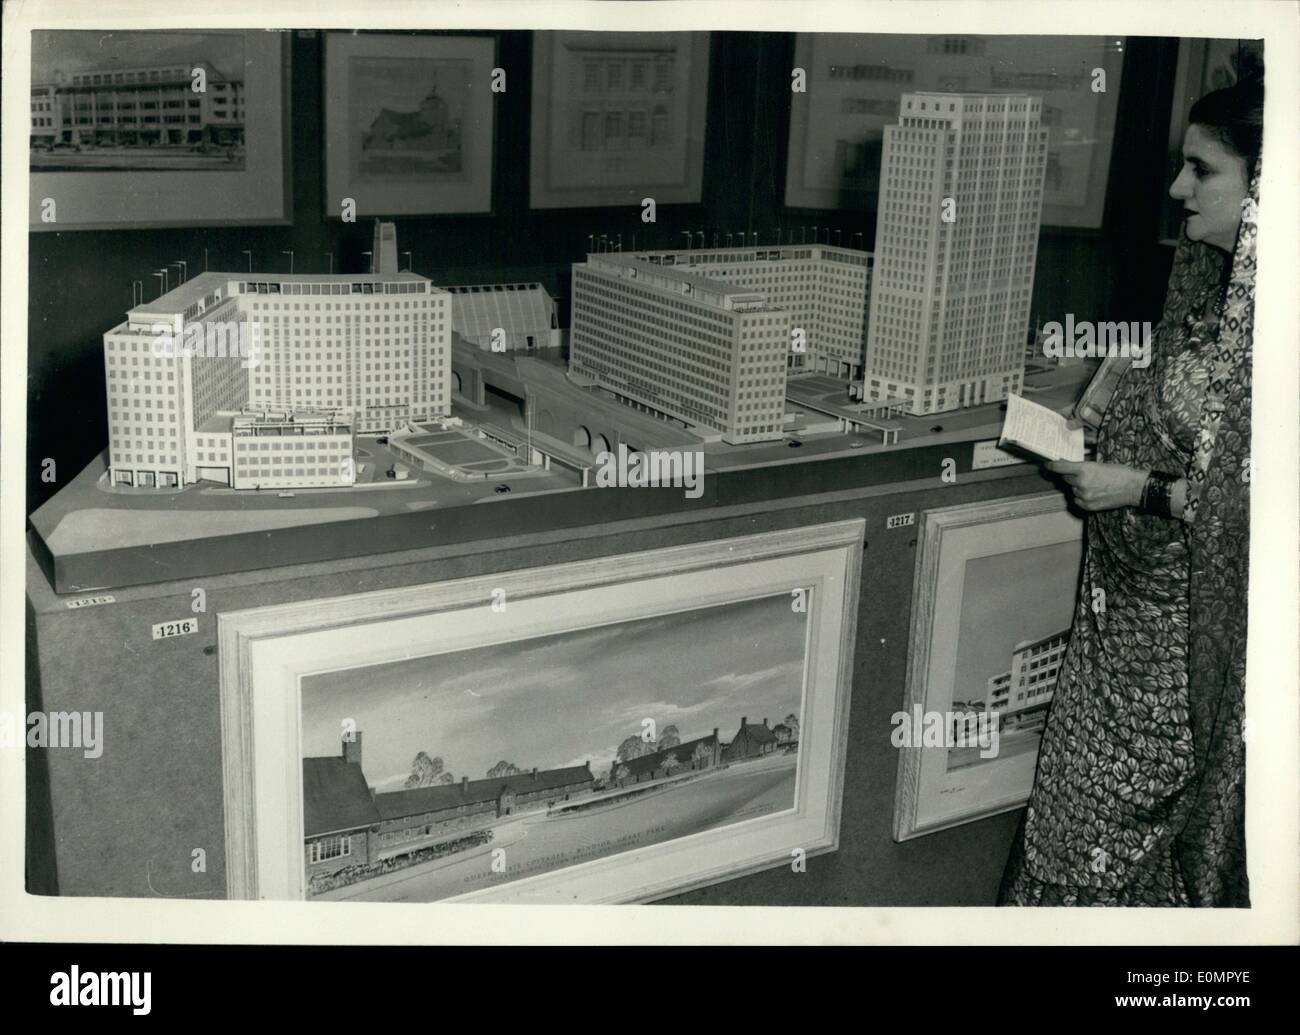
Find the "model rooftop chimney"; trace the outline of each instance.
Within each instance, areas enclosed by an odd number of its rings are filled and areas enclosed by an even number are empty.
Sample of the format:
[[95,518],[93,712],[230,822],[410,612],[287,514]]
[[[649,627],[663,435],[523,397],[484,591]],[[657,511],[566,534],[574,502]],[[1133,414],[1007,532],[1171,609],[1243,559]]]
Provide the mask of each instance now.
[[382,222],[376,218],[372,250],[372,274],[394,274],[399,272],[396,244],[395,224],[391,222]]

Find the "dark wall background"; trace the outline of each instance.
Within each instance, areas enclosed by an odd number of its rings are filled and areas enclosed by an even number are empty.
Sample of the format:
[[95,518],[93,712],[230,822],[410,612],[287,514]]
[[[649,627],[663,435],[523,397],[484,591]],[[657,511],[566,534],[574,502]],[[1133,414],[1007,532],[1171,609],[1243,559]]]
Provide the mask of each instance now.
[[[622,234],[624,246],[678,247],[686,230],[704,230],[711,245],[714,232],[757,232],[759,242],[774,242],[778,227],[837,227],[846,245],[860,232],[869,248],[874,241],[874,216],[866,212],[786,209],[784,200],[793,34],[716,32],[712,37],[702,204],[659,206],[657,225],[642,224],[639,207],[539,210],[528,208],[532,33],[498,32],[498,62],[507,72],[507,92],[498,96],[494,160],[494,211],[489,215],[399,217],[399,250],[412,250],[414,270],[440,283],[541,280],[558,300],[566,326],[570,264],[586,254],[589,234]],[[107,443],[101,335],[121,320],[132,299],[132,281],[142,279],[151,298],[154,269],[183,258],[192,272],[202,271],[205,247],[211,269],[243,269],[251,248],[255,269],[288,269],[283,250],[294,250],[297,271],[325,271],[330,251],[338,272],[360,272],[373,230],[369,218],[350,224],[324,218],[322,149],[322,35],[311,31],[294,31],[291,46],[293,224],[286,226],[34,233],[29,236],[28,510],[34,510],[101,451]],[[1101,230],[1043,229],[1031,312],[1093,314],[1092,319],[1156,320],[1172,254],[1157,243],[1177,47],[1175,39],[1129,37],[1125,53],[1104,221]],[[39,480],[44,458],[55,459],[59,478],[52,484]]]

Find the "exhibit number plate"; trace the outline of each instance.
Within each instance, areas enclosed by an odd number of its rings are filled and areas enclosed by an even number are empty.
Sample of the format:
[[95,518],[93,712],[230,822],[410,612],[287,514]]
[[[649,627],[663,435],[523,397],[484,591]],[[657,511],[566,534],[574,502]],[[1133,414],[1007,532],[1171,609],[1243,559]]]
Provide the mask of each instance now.
[[115,597],[111,595],[99,595],[101,596],[86,597],[65,601],[65,605],[70,609],[77,609],[85,607],[107,604],[115,602]]
[[157,640],[196,633],[198,629],[198,618],[187,618],[185,619],[152,625],[152,639]]

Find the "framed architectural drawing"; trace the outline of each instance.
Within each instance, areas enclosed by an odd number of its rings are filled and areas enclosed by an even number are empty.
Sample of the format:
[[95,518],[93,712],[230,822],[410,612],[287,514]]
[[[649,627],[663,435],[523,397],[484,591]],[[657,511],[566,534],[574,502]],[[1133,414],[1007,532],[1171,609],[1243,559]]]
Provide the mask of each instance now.
[[901,711],[895,715],[894,744],[900,747],[894,826],[894,840],[901,841],[1023,806],[1031,790],[1040,738],[1073,618],[1082,554],[1083,522],[1067,510],[1060,492],[1011,500],[955,506],[925,512],[921,521],[906,691]]
[[861,519],[427,585],[222,614],[218,617],[229,891],[231,898],[417,902],[616,903],[648,900],[837,847],[863,529]]
[[263,31],[125,31],[41,30],[32,32],[29,228],[47,231],[181,226],[283,224],[291,222],[288,103],[289,53],[287,33]]
[[494,37],[468,36],[327,33],[324,60],[325,213],[328,218],[341,218],[349,198],[356,216],[376,216],[490,212],[492,205],[492,169],[495,98],[491,83],[497,45]]
[[[1174,91],[1171,114],[1165,186],[1172,184],[1182,165],[1182,146],[1188,123],[1188,114],[1193,104],[1207,93],[1231,85],[1240,75],[1262,66],[1263,40],[1186,38],[1179,41]],[[1181,232],[1183,217],[1183,204],[1165,196],[1161,226],[1161,244],[1176,245]]]
[[884,126],[897,123],[901,94],[914,91],[1025,93],[1042,98],[1043,125],[1049,132],[1042,225],[1101,227],[1123,56],[1122,37],[933,36],[907,35],[801,34],[796,37],[795,66],[805,70],[807,91],[792,94],[785,203],[791,208],[876,208]]
[[709,33],[547,32],[534,33],[530,193],[532,208],[637,205],[648,195],[660,203],[698,203],[701,195],[709,64]]

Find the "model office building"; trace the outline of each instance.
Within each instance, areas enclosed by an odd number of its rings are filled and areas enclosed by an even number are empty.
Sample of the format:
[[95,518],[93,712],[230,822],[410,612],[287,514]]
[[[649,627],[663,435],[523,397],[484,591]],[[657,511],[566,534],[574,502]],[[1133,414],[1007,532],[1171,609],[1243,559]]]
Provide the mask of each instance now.
[[769,305],[763,292],[744,289],[672,264],[655,264],[631,254],[608,253],[592,255],[573,267],[570,376],[602,386],[622,401],[667,419],[675,420],[708,438],[713,433],[724,442],[736,444],[781,438],[783,428],[786,372],[792,315],[789,309]]
[[899,125],[885,127],[863,394],[867,401],[896,401],[905,412],[921,415],[997,401],[1021,389],[1044,181],[1048,132],[1040,127],[1041,100],[1024,94],[985,95],[916,92],[901,95]]
[[250,407],[276,409],[315,408],[354,414],[359,432],[386,432],[404,424],[450,413],[450,308],[446,294],[415,273],[394,273],[353,276],[321,275],[235,282],[234,286],[251,319],[261,326],[262,360],[250,373]]
[[[345,485],[353,482],[352,443],[354,433],[379,433],[451,413],[451,323],[448,296],[422,277],[397,270],[391,223],[376,229],[374,273],[321,275],[202,273],[153,301],[132,307],[126,321],[104,335],[111,482],[140,487],[174,487],[206,479],[236,488],[278,488]],[[172,349],[158,347],[161,330],[176,344]],[[256,343],[251,356],[236,346],[242,340]]]
[[706,434],[714,428],[726,443],[746,443],[782,437],[786,371],[827,373],[848,378],[862,375],[866,304],[871,275],[871,256],[863,251],[824,245],[784,246],[597,254],[574,266],[570,371],[589,378],[619,397]]
[[804,351],[789,350],[788,365],[792,372],[814,372],[855,380],[862,378],[867,307],[871,285],[872,255],[864,251],[827,245],[791,245],[787,246],[651,251],[636,253],[635,257],[652,263],[690,271],[746,289],[763,292],[768,304],[791,311],[792,326],[805,332]]

